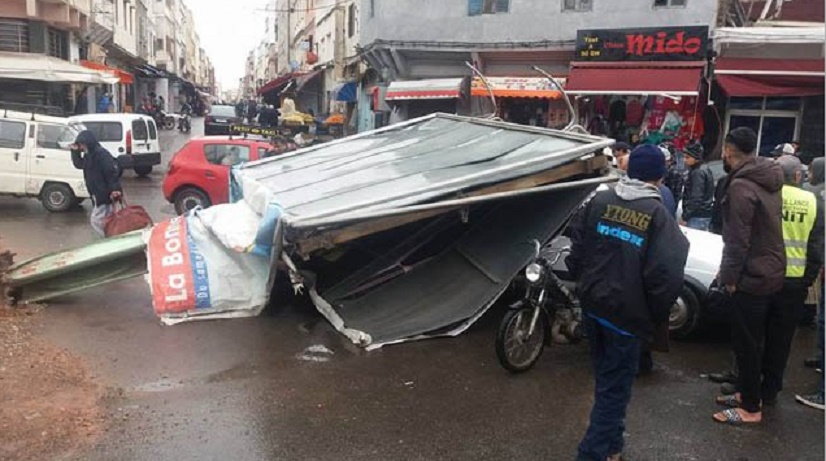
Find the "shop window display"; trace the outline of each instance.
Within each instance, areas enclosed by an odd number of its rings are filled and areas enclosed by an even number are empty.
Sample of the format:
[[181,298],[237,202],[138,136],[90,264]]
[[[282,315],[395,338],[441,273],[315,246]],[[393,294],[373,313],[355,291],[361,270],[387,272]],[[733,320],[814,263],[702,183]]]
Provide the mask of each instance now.
[[704,130],[702,116],[704,106],[697,97],[676,97],[665,95],[650,96],[598,95],[585,97],[578,100],[580,123],[587,127],[591,134],[610,137],[634,145],[641,143],[658,144],[669,142],[679,149],[687,145],[689,141],[702,138]]

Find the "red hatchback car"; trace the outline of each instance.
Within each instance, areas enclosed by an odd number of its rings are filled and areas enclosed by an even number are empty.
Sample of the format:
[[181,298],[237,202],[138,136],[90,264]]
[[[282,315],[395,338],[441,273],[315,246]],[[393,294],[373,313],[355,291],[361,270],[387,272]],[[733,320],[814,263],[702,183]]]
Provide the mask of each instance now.
[[229,202],[229,174],[231,166],[249,161],[257,160],[273,153],[273,147],[267,141],[238,138],[234,139],[218,136],[208,136],[190,140],[172,157],[163,185],[164,196],[169,202],[174,204],[177,214],[183,214],[196,206],[207,207],[213,204],[225,203]]

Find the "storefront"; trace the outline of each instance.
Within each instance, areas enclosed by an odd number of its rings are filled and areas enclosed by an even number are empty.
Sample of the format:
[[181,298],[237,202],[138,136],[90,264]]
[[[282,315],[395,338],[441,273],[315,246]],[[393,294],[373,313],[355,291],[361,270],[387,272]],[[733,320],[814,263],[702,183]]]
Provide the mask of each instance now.
[[[719,104],[725,108],[723,124],[726,132],[737,127],[749,127],[758,134],[758,151],[760,155],[770,156],[776,145],[799,140],[806,162],[813,156],[823,155],[824,142],[823,117],[824,95],[824,62],[822,56],[824,33],[822,27],[817,30],[802,28],[781,31],[774,28],[753,28],[734,30],[723,27],[716,32],[715,39],[719,42],[720,54],[714,63],[714,79],[719,89]],[[760,46],[760,56],[754,56],[752,51],[755,46]]]
[[384,98],[392,108],[390,119],[390,123],[407,120],[438,112],[454,114],[469,114],[469,94],[470,78],[442,78],[437,79],[402,81],[395,81],[390,84]]
[[[483,80],[479,77],[475,77],[471,83],[472,108],[474,115],[484,115],[494,113],[503,120],[524,125],[557,128],[563,128],[568,122],[569,115],[566,104],[562,99],[562,95],[546,77],[487,77]],[[496,108],[492,107],[491,94],[496,102]],[[565,79],[557,79],[558,83],[564,86]]]
[[[132,112],[134,108],[133,104],[134,100],[134,90],[133,86],[135,82],[134,77],[131,73],[93,61],[81,60],[80,62],[81,66],[109,74],[117,78],[117,83],[110,88],[97,88],[94,94],[95,108],[97,110],[97,103],[103,95],[103,93],[109,93],[114,96],[113,107],[113,112]],[[91,112],[99,111],[90,109]]]
[[118,81],[117,77],[95,70],[89,69],[55,57],[34,53],[0,52],[0,89],[0,100],[6,108],[25,111],[34,111],[56,115],[66,115],[74,112],[71,95],[73,84],[79,90],[98,85],[106,87]]
[[707,87],[704,81],[707,65],[708,27],[665,27],[657,28],[610,30],[582,30],[578,32],[576,59],[572,64],[565,91],[576,97],[577,122],[592,133],[635,144],[641,142],[654,143],[671,142],[679,149],[692,140],[704,140],[704,144],[710,142],[704,138],[706,122],[703,116],[706,107]]

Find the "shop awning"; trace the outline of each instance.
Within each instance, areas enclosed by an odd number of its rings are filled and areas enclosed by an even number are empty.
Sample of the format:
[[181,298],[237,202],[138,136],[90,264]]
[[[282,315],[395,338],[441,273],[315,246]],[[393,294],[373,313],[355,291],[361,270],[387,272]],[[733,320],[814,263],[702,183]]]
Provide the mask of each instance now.
[[132,74],[119,69],[110,67],[103,64],[91,61],[81,60],[80,63],[83,67],[107,73],[118,78],[118,83],[125,84],[130,84],[134,83],[134,78]]
[[357,87],[355,82],[348,82],[344,83],[340,83],[335,86],[332,92],[334,100],[344,102],[352,103],[357,101]]
[[718,83],[728,96],[756,97],[771,96],[811,96],[824,94],[824,61],[820,59],[805,60],[799,59],[758,59],[736,58],[718,58],[715,65],[715,77]]
[[146,78],[170,78],[172,75],[166,71],[155,67],[151,65],[147,64],[136,66],[134,68],[136,74],[141,77]]
[[53,57],[35,53],[0,52],[0,78],[32,80],[59,83],[113,84],[118,82],[118,77],[99,71],[87,68]]
[[[554,99],[562,97],[561,93],[557,90],[547,78],[541,77],[485,77],[495,97],[534,98]],[[471,83],[471,96],[489,97],[489,93],[488,89],[480,77],[475,77]],[[564,86],[565,79],[557,79],[560,84]]]
[[447,78],[443,79],[437,79],[406,81],[395,81],[390,84],[386,93],[385,100],[408,100],[431,99],[452,99],[460,97],[463,78]]
[[304,87],[315,79],[319,77],[324,70],[317,70],[305,74],[300,76],[296,78],[296,92],[302,91]]
[[257,93],[261,95],[275,91],[279,92],[295,77],[300,74],[291,73],[287,73],[272,80],[265,85],[258,89]]
[[566,84],[566,92],[576,95],[599,94],[625,94],[629,95],[650,94],[667,94],[677,96],[695,96],[699,94],[700,82],[705,65],[705,61],[689,61],[685,62],[572,62],[572,68]]

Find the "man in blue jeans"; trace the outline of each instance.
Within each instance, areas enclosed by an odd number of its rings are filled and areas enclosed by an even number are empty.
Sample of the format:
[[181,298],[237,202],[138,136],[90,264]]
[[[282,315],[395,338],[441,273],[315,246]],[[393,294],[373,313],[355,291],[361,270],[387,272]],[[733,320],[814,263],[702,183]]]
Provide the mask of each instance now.
[[664,155],[657,146],[645,145],[636,148],[629,156],[627,174],[614,188],[598,192],[574,219],[571,226],[572,251],[566,262],[577,281],[577,290],[584,310],[595,376],[595,400],[588,429],[578,449],[578,460],[600,461],[620,459],[624,444],[624,421],[641,350],[667,322],[671,305],[681,290],[689,243],[664,205],[658,188],[666,172]]

